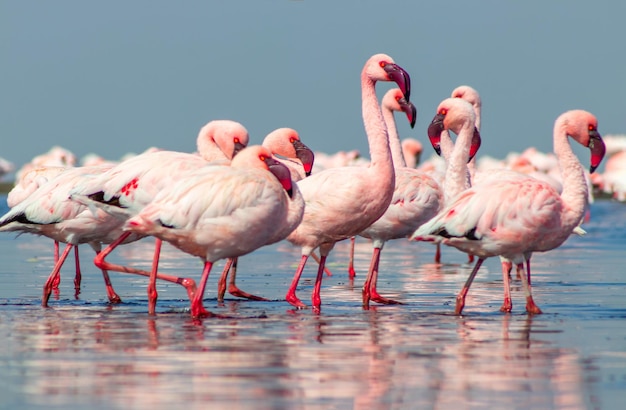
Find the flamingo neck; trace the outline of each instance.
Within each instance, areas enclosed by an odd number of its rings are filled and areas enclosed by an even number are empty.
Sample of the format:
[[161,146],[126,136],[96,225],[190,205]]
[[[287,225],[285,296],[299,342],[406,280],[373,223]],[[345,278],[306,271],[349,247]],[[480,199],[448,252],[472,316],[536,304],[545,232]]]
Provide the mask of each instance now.
[[453,146],[448,158],[445,158],[447,162],[444,185],[444,198],[446,204],[449,204],[451,200],[464,190],[468,189],[471,185],[467,165],[469,157],[470,147],[472,141],[474,125],[468,122],[461,129]]
[[554,130],[554,151],[558,159],[562,180],[562,188],[561,199],[564,207],[561,220],[564,227],[570,227],[569,231],[579,224],[584,213],[588,205],[588,188],[585,177],[583,168],[573,151],[569,142],[564,122],[556,122]]
[[395,175],[389,145],[389,139],[386,127],[378,101],[375,90],[375,82],[362,73],[361,83],[362,89],[362,114],[369,147],[371,160],[370,169],[375,170],[376,174],[374,181],[378,181],[390,190],[391,194],[395,185]]
[[383,104],[382,109],[382,113],[387,129],[389,140],[389,146],[394,167],[396,168],[406,168],[407,166],[402,150],[401,144],[397,129],[393,111],[388,107]]
[[197,139],[197,149],[200,156],[204,159],[209,162],[220,160],[229,160],[225,155],[220,149],[213,138],[206,135],[200,134]]

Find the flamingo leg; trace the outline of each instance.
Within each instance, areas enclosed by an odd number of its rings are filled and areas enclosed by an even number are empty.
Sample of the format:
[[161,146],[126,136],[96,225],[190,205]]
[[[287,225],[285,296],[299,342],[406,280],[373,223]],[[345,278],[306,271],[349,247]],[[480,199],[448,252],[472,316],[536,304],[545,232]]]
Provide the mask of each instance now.
[[149,282],[147,289],[148,301],[148,315],[154,315],[156,308],[156,304],[158,297],[158,293],[156,287],[156,282],[158,273],[158,269],[159,259],[161,249],[162,241],[156,237],[155,244],[155,248],[154,252],[153,257],[152,269],[150,273]]
[[303,309],[307,307],[296,295],[296,290],[307,260],[309,255],[302,255],[300,263],[294,275],[294,277],[286,295],[286,299],[288,303],[299,309]]
[[232,270],[229,282],[228,290],[231,295],[234,296],[251,300],[262,301],[268,301],[268,299],[248,293],[238,288],[236,284],[236,280],[237,266],[238,258],[234,258],[232,265]]
[[218,282],[218,289],[217,298],[218,302],[224,302],[224,297],[226,290],[226,281],[230,270],[236,258],[228,258],[225,265],[221,276]]
[[387,298],[381,296],[377,291],[377,281],[378,277],[381,248],[375,246],[373,253],[369,271],[363,287],[363,309],[368,310],[369,308],[369,301],[371,300],[377,303],[386,304],[401,304],[400,302]]
[[510,290],[510,273],[512,269],[512,262],[505,260],[501,260],[503,281],[504,291],[504,299],[502,307],[500,309],[501,312],[512,312],[512,302]]
[[321,298],[320,294],[321,290],[321,284],[324,271],[324,267],[327,256],[320,252],[321,256],[316,279],[312,296],[312,304],[314,311],[319,313],[321,309]]
[[[59,259],[59,242],[55,240],[54,243],[54,252],[53,254],[55,266]],[[59,290],[60,280],[60,275],[58,275],[55,279],[54,283],[52,285],[52,290],[57,291]]]
[[[94,262],[99,269],[104,270],[135,274],[150,277],[152,272],[145,271],[111,263],[104,259],[132,233],[126,232],[96,255]],[[190,278],[183,278],[167,274],[157,273],[157,279],[162,280],[182,285],[187,291],[190,302],[192,300],[196,289],[196,285],[194,280]]]
[[436,243],[436,251],[434,261],[436,263],[441,263],[441,248],[440,243]]
[[455,313],[456,315],[460,315],[465,305],[465,299],[471,285],[478,271],[484,260],[483,258],[479,258],[474,267],[462,289],[459,293],[456,298],[456,302]]
[[353,280],[356,276],[356,272],[354,268],[354,258],[355,244],[356,238],[351,236],[350,240],[349,255],[349,264],[348,269],[349,279]]
[[[531,291],[531,286],[528,280],[528,277],[530,274],[530,270],[528,267],[528,275],[524,271],[523,267],[523,263],[517,265],[517,270],[519,275],[521,279],[525,294],[527,303],[526,304],[526,309],[529,314],[541,314],[542,312],[540,308],[536,305],[533,299]],[[527,259],[527,267],[529,261]]]
[[61,254],[47,280],[44,285],[43,289],[42,300],[42,307],[48,307],[48,302],[53,289],[53,285],[60,273],[60,270],[69,253],[74,246],[74,245],[68,243],[65,248],[62,254]]
[[79,253],[78,246],[74,246],[75,260],[75,268],[76,270],[74,282],[75,292],[75,297],[77,300],[80,293],[82,277],[79,258]]
[[[315,252],[314,250],[311,254],[311,256],[316,262],[319,266],[320,260],[320,259]],[[325,266],[324,270],[327,276],[332,276],[332,272],[326,267]]]
[[203,307],[203,298],[206,285],[212,266],[212,262],[208,261],[205,261],[204,268],[202,274],[201,280],[197,290],[194,295],[191,304],[191,314],[193,318],[206,317],[212,315]]

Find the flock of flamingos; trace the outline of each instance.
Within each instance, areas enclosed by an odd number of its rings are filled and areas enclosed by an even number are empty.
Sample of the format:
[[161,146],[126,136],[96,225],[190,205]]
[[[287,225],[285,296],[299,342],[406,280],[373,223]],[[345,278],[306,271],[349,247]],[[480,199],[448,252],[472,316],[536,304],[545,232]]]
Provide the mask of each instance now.
[[[331,156],[311,152],[293,129],[281,128],[269,134],[261,145],[249,145],[249,134],[241,124],[227,120],[211,121],[199,131],[196,154],[153,149],[119,162],[91,161],[76,168],[65,150],[56,149],[24,166],[16,175],[16,184],[6,199],[10,209],[0,220],[0,231],[29,232],[55,240],[55,266],[44,286],[42,304],[46,307],[53,288],[58,287],[60,268],[73,248],[76,260],[75,290],[79,290],[81,277],[77,245],[88,243],[96,252],[95,263],[102,271],[110,303],[120,302],[107,273],[111,270],[148,276],[148,313],[154,314],[157,301],[156,279],[177,283],[187,288],[192,317],[211,316],[202,304],[206,285],[213,263],[227,258],[218,286],[218,299],[223,299],[227,286],[232,295],[263,300],[239,289],[235,283],[237,259],[263,246],[286,240],[301,248],[301,259],[285,299],[298,309],[307,307],[296,294],[301,274],[311,255],[319,264],[311,301],[313,310],[321,310],[320,292],[326,259],[336,242],[360,236],[370,239],[373,245],[372,261],[362,290],[364,309],[372,302],[387,304],[401,303],[377,293],[378,263],[385,242],[400,238],[437,243],[436,260],[440,259],[439,244],[452,246],[468,254],[468,260],[477,262],[456,300],[455,313],[461,315],[470,286],[484,259],[497,256],[501,259],[504,288],[502,311],[511,311],[510,274],[514,265],[526,295],[526,310],[531,314],[542,313],[531,296],[531,254],[557,248],[572,234],[585,234],[580,224],[584,221],[593,186],[609,190],[623,200],[626,162],[612,159],[626,156],[626,138],[602,139],[595,115],[583,110],[566,111],[555,120],[553,134],[554,154],[546,155],[532,149],[503,161],[474,159],[480,145],[480,95],[471,87],[461,86],[439,104],[428,130],[428,137],[438,157],[418,164],[422,145],[414,140],[399,141],[393,112],[403,112],[413,127],[417,111],[410,101],[410,75],[387,55],[378,53],[367,60],[361,73],[363,122],[371,156],[368,162],[347,153]],[[162,240],[205,261],[200,281],[160,273],[157,268]],[[149,236],[156,238],[151,272],[114,264],[105,259],[118,246]],[[588,173],[570,147],[570,139],[590,149],[591,159]],[[379,80],[397,83],[379,103],[374,86]],[[594,173],[607,152],[611,157],[602,176]],[[67,244],[59,253],[59,243]]]

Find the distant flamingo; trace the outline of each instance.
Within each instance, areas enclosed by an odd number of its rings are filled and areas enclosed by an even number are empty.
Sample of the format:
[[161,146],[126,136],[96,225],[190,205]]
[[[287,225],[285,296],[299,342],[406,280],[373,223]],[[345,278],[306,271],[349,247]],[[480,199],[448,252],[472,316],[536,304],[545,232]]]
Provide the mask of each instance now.
[[423,152],[423,146],[420,141],[413,138],[406,138],[401,141],[401,146],[404,159],[407,167],[411,168],[415,168],[419,165],[422,152]]
[[388,135],[376,94],[375,85],[376,81],[393,81],[397,83],[408,101],[410,94],[410,79],[408,73],[394,62],[392,58],[384,54],[377,54],[368,59],[361,73],[362,109],[364,123],[370,149],[371,162],[368,167],[344,167],[327,169],[302,180],[298,183],[306,204],[302,223],[286,238],[293,244],[301,247],[302,257],[286,296],[287,302],[299,308],[307,307],[296,297],[296,289],[307,260],[312,251],[319,246],[321,258],[312,297],[312,304],[315,310],[319,311],[321,304],[320,291],[323,272],[326,259],[336,242],[349,238],[361,232],[384,214],[392,199],[395,180],[395,175],[389,147]]
[[[560,195],[548,184],[533,178],[492,179],[464,191],[454,202],[429,222],[418,229],[411,238],[426,240],[433,239],[475,255],[479,258],[465,285],[457,297],[455,313],[461,314],[469,288],[484,259],[493,256],[503,256],[523,269],[523,263],[529,260],[532,252],[544,252],[559,247],[578,225],[587,206],[588,194],[584,171],[570,145],[568,136],[591,150],[591,163],[590,172],[594,172],[604,156],[605,147],[597,128],[597,118],[590,113],[582,110],[573,110],[558,116],[554,126],[554,151],[559,161],[563,180],[563,191]],[[455,110],[441,105],[435,126],[453,129],[459,127]],[[529,313],[537,314],[542,312],[534,302],[528,280],[531,265],[527,264],[527,274],[520,275],[526,296],[526,308]]]
[[[310,175],[314,161],[314,153],[301,141],[298,132],[291,128],[280,128],[273,131],[266,136],[262,144],[266,148],[272,153],[273,157],[289,169],[293,181],[298,181]],[[267,299],[247,293],[238,288],[236,284],[236,277],[238,262],[238,258],[230,258],[226,263],[218,283],[218,301],[223,301],[226,289],[226,282],[230,270],[230,279],[228,285],[228,290],[231,295],[253,300],[266,301]],[[277,229],[275,237],[269,239],[267,246],[285,238],[287,234],[293,231],[302,218],[304,203],[298,190],[289,203],[289,214],[283,226]],[[283,234],[282,229],[288,233]]]
[[[198,155],[171,151],[160,151],[144,153],[122,162],[88,183],[76,188],[73,193],[73,197],[80,201],[81,197],[114,207],[127,208],[137,212],[149,203],[162,190],[171,185],[176,184],[190,171],[205,166],[210,162],[227,165],[236,153],[248,144],[249,138],[247,130],[239,123],[227,120],[217,120],[207,123],[200,131],[197,138]],[[148,289],[149,314],[154,314],[157,299],[156,282],[157,273],[154,269],[159,263],[153,263],[153,271],[149,273],[105,261],[106,256],[122,243],[126,242],[131,233],[125,232],[95,257],[95,264],[102,269],[144,275],[148,273],[150,277]],[[186,279],[174,278],[170,280],[185,287],[190,297],[195,290],[195,282]],[[162,240],[156,237],[154,258],[157,262]],[[119,216],[126,217],[128,213],[123,211]]]
[[[168,242],[185,252],[203,259],[204,267],[201,280],[191,303],[191,313],[194,318],[211,315],[203,306],[203,297],[209,273],[214,262],[224,258],[234,258],[248,253],[266,244],[275,234],[275,227],[282,226],[288,215],[288,201],[294,190],[288,168],[271,157],[270,151],[260,146],[252,146],[243,150],[233,159],[230,167],[208,166],[189,173],[175,185],[166,186],[145,208],[125,223],[125,230],[142,235],[152,235]],[[289,233],[282,231],[285,236]]]
[[374,249],[369,270],[363,288],[363,307],[368,310],[370,300],[378,303],[389,304],[399,303],[379,295],[376,288],[379,268],[380,255],[385,243],[391,239],[406,238],[421,225],[436,215],[443,204],[443,194],[439,185],[433,177],[414,168],[407,167],[403,154],[394,119],[394,111],[401,111],[406,114],[412,127],[416,120],[416,108],[404,98],[400,89],[395,88],[388,91],[382,99],[382,112],[388,132],[390,149],[395,170],[395,184],[393,197],[389,206],[383,215],[371,225],[363,231],[359,235],[372,240]]

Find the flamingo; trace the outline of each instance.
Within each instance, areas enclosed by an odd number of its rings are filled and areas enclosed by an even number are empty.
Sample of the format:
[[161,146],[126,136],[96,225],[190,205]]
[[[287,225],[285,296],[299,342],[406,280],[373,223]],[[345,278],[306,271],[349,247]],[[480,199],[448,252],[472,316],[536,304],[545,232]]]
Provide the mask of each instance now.
[[429,220],[437,214],[443,204],[443,197],[441,188],[435,179],[427,174],[411,167],[407,167],[403,154],[395,123],[393,111],[403,111],[407,116],[412,127],[416,120],[416,110],[413,104],[406,101],[400,89],[395,88],[388,91],[382,99],[382,111],[389,135],[389,142],[395,173],[395,184],[393,197],[389,206],[383,215],[371,225],[358,235],[371,239],[373,243],[373,252],[370,267],[363,288],[363,307],[368,310],[370,300],[385,304],[395,304],[399,302],[380,296],[376,290],[380,255],[386,241],[393,239],[406,238],[422,224]]
[[[112,240],[105,233],[117,230],[121,234],[121,224],[117,219],[102,212],[95,215],[84,206],[68,199],[69,191],[77,184],[87,178],[93,177],[105,171],[108,167],[80,167],[66,169],[47,182],[43,183],[39,188],[9,210],[5,215],[0,218],[0,231],[12,232],[10,231],[27,232],[46,236],[55,239],[55,243],[62,242],[67,244],[61,256],[55,260],[55,265],[43,289],[42,306],[47,307],[49,298],[54,285],[58,283],[60,269],[71,249],[75,248],[76,275],[75,284],[76,296],[79,292],[81,275],[77,248],[78,244],[87,243],[93,248],[96,254],[100,252],[102,244]],[[118,303],[122,301],[112,287],[107,271],[102,269],[108,297],[111,303]]]
[[[298,132],[291,128],[278,128],[267,135],[261,144],[272,153],[273,157],[289,169],[293,181],[298,181],[310,175],[314,161],[314,153],[300,139]],[[226,289],[226,283],[230,270],[230,279],[228,285],[228,290],[231,295],[259,301],[267,301],[267,299],[247,293],[238,288],[235,282],[238,262],[238,258],[228,258],[218,283],[218,301],[223,302]],[[301,195],[297,190],[296,195],[289,203],[289,215],[283,228],[287,233],[277,232],[275,238],[271,238],[266,245],[272,244],[285,238],[296,226],[302,218],[301,214],[303,210],[304,203],[299,199]]]
[[[115,208],[128,208],[136,212],[152,201],[158,192],[170,185],[178,183],[189,171],[205,166],[210,163],[226,165],[249,141],[249,135],[244,126],[237,122],[228,120],[214,120],[202,127],[197,138],[197,146],[199,155],[172,151],[153,151],[140,154],[122,162],[101,175],[75,189],[72,193],[72,199],[93,205],[94,201],[108,206],[107,211],[116,215]],[[131,232],[124,232],[97,255],[94,261],[99,268],[116,271],[150,276],[148,290],[149,314],[154,314],[158,295],[156,289],[157,262],[162,240],[156,238],[152,273],[110,263],[104,259],[118,246],[127,242]],[[183,285],[191,298],[195,290],[195,283],[188,279],[162,277],[165,279]],[[120,210],[117,217],[126,218],[128,213]]]
[[406,163],[408,168],[415,168],[419,165],[422,152],[423,152],[423,145],[417,140],[413,138],[406,138],[401,141],[401,147],[405,163]]
[[[597,118],[585,110],[572,110],[562,114],[555,120],[553,136],[554,151],[558,159],[563,181],[563,190],[561,195],[547,183],[530,177],[505,179],[490,179],[465,191],[460,195],[436,217],[416,230],[411,239],[441,241],[445,244],[478,256],[478,261],[456,299],[455,314],[461,314],[465,304],[465,297],[478,270],[485,259],[492,256],[503,256],[523,269],[523,262],[528,262],[533,252],[545,252],[559,247],[579,224],[588,204],[588,189],[583,168],[572,150],[568,137],[591,150],[590,174],[594,172],[604,157],[605,146],[597,129]],[[459,127],[457,111],[442,106],[431,127],[455,129]],[[526,263],[527,274],[520,274],[526,298],[526,311],[531,314],[541,314],[541,310],[533,300],[530,283],[530,264]]]
[[288,168],[273,158],[270,151],[260,146],[252,146],[243,150],[233,159],[230,167],[208,166],[189,173],[178,184],[167,186],[146,206],[136,215],[127,220],[125,227],[126,231],[142,235],[151,235],[167,241],[183,251],[203,259],[204,267],[201,280],[191,302],[191,315],[195,318],[211,315],[203,306],[203,296],[207,280],[214,262],[224,258],[234,258],[248,253],[264,245],[275,236],[276,230],[289,234],[280,228],[288,216],[289,200],[297,186],[292,183]]
[[299,309],[306,307],[296,295],[296,289],[307,260],[313,250],[319,247],[321,256],[314,289],[312,295],[312,306],[318,312],[321,306],[320,289],[326,259],[336,242],[349,238],[358,234],[384,214],[392,199],[395,181],[395,175],[390,150],[387,130],[376,95],[375,85],[377,81],[395,81],[400,88],[408,102],[410,95],[410,78],[407,72],[395,63],[389,55],[377,54],[368,59],[361,72],[362,103],[362,113],[370,150],[371,164],[367,167],[352,167],[330,168],[297,182],[306,203],[302,222],[286,239],[293,244],[301,247],[302,257],[286,296],[288,302]]

